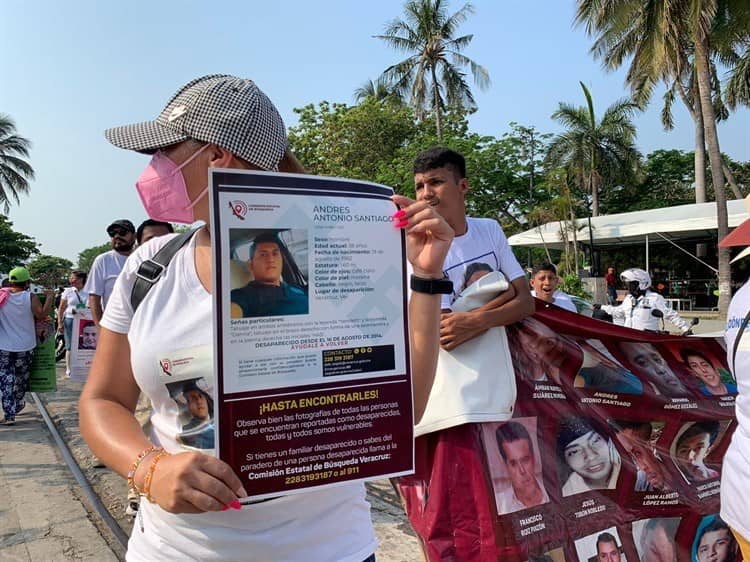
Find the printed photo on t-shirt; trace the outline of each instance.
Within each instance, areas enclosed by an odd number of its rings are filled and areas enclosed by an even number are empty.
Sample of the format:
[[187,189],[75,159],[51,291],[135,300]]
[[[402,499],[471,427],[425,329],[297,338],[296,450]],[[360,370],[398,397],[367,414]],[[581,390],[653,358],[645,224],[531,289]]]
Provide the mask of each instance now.
[[179,413],[178,423],[182,427],[177,436],[178,442],[186,448],[203,450],[215,448],[214,409],[213,390],[203,377],[195,379],[190,379],[166,384],[170,394],[178,405]]
[[[306,229],[229,229],[230,249],[228,270],[230,274],[230,314],[232,318],[251,318],[309,314],[308,278],[308,233]],[[343,279],[344,273],[334,241],[328,241],[325,248],[320,248],[320,252],[329,252],[330,259],[319,259],[320,273],[315,276],[322,289],[324,284],[329,283],[340,288],[353,279]]]
[[211,450],[215,448],[213,355],[211,346],[205,345],[169,351],[158,355],[158,364],[159,380],[166,388],[177,409],[176,430],[176,441],[186,450]]

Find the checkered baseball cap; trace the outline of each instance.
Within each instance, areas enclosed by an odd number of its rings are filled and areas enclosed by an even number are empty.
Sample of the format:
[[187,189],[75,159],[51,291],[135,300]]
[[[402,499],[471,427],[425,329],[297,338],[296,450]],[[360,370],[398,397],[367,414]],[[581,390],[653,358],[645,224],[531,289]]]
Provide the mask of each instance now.
[[106,138],[117,147],[150,154],[159,149],[190,139],[218,145],[250,163],[266,170],[276,170],[287,146],[285,126],[279,112],[267,96],[250,80],[227,75],[210,75],[193,80],[185,85],[173,96],[156,120],[112,128],[105,131]]

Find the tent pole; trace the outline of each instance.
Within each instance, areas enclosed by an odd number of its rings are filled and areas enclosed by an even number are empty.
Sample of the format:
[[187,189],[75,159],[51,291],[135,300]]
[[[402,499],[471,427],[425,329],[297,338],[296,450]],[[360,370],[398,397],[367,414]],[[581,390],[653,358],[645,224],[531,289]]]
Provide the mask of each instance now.
[[645,239],[646,246],[645,247],[646,253],[645,258],[646,256],[646,271],[649,272],[649,238],[648,234],[646,234]]

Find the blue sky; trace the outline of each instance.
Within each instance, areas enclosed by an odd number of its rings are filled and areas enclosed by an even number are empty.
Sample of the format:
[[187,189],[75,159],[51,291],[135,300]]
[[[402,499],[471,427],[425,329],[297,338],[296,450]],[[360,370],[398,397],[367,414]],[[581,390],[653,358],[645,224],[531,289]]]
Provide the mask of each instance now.
[[[293,108],[324,100],[352,103],[352,92],[368,79],[375,79],[386,67],[404,57],[371,36],[381,33],[386,22],[402,14],[402,0],[357,1],[331,0],[223,1],[219,2],[132,0],[126,2],[22,0],[0,1],[0,18],[4,23],[0,39],[1,111],[14,118],[19,133],[33,141],[31,162],[37,172],[29,194],[8,213],[15,229],[36,238],[42,252],[75,260],[81,250],[106,241],[105,227],[114,219],[127,217],[137,224],[146,218],[133,185],[149,158],[111,147],[101,133],[107,127],[155,118],[170,96],[184,83],[203,74],[226,73],[252,78],[275,102],[289,126],[297,121]],[[475,37],[466,54],[488,69],[493,83],[486,92],[474,91],[480,110],[470,119],[473,131],[500,136],[512,120],[548,133],[560,130],[549,118],[561,100],[580,105],[585,102],[578,81],[583,81],[592,91],[597,112],[626,94],[622,72],[606,73],[588,52],[591,42],[582,29],[572,27],[575,2],[558,0],[474,0],[475,14],[459,30]],[[659,148],[692,149],[693,127],[686,110],[676,104],[676,130],[666,134],[659,123],[660,90],[648,111],[637,118],[638,144],[644,154]],[[719,129],[722,150],[736,160],[750,160],[750,110],[741,110]],[[452,12],[464,3],[450,2]]]

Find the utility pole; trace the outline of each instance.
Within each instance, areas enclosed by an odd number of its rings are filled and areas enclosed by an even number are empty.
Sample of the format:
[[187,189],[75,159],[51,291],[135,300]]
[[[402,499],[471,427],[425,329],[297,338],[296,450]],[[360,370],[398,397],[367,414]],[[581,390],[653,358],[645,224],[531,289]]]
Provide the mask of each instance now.
[[[518,129],[523,143],[521,147],[521,157],[524,158],[528,157],[529,161],[529,211],[533,210],[534,204],[535,161],[535,131],[533,127],[529,128],[518,125]],[[527,254],[527,267],[532,269],[532,250],[528,247]],[[527,150],[527,144],[529,148]]]

